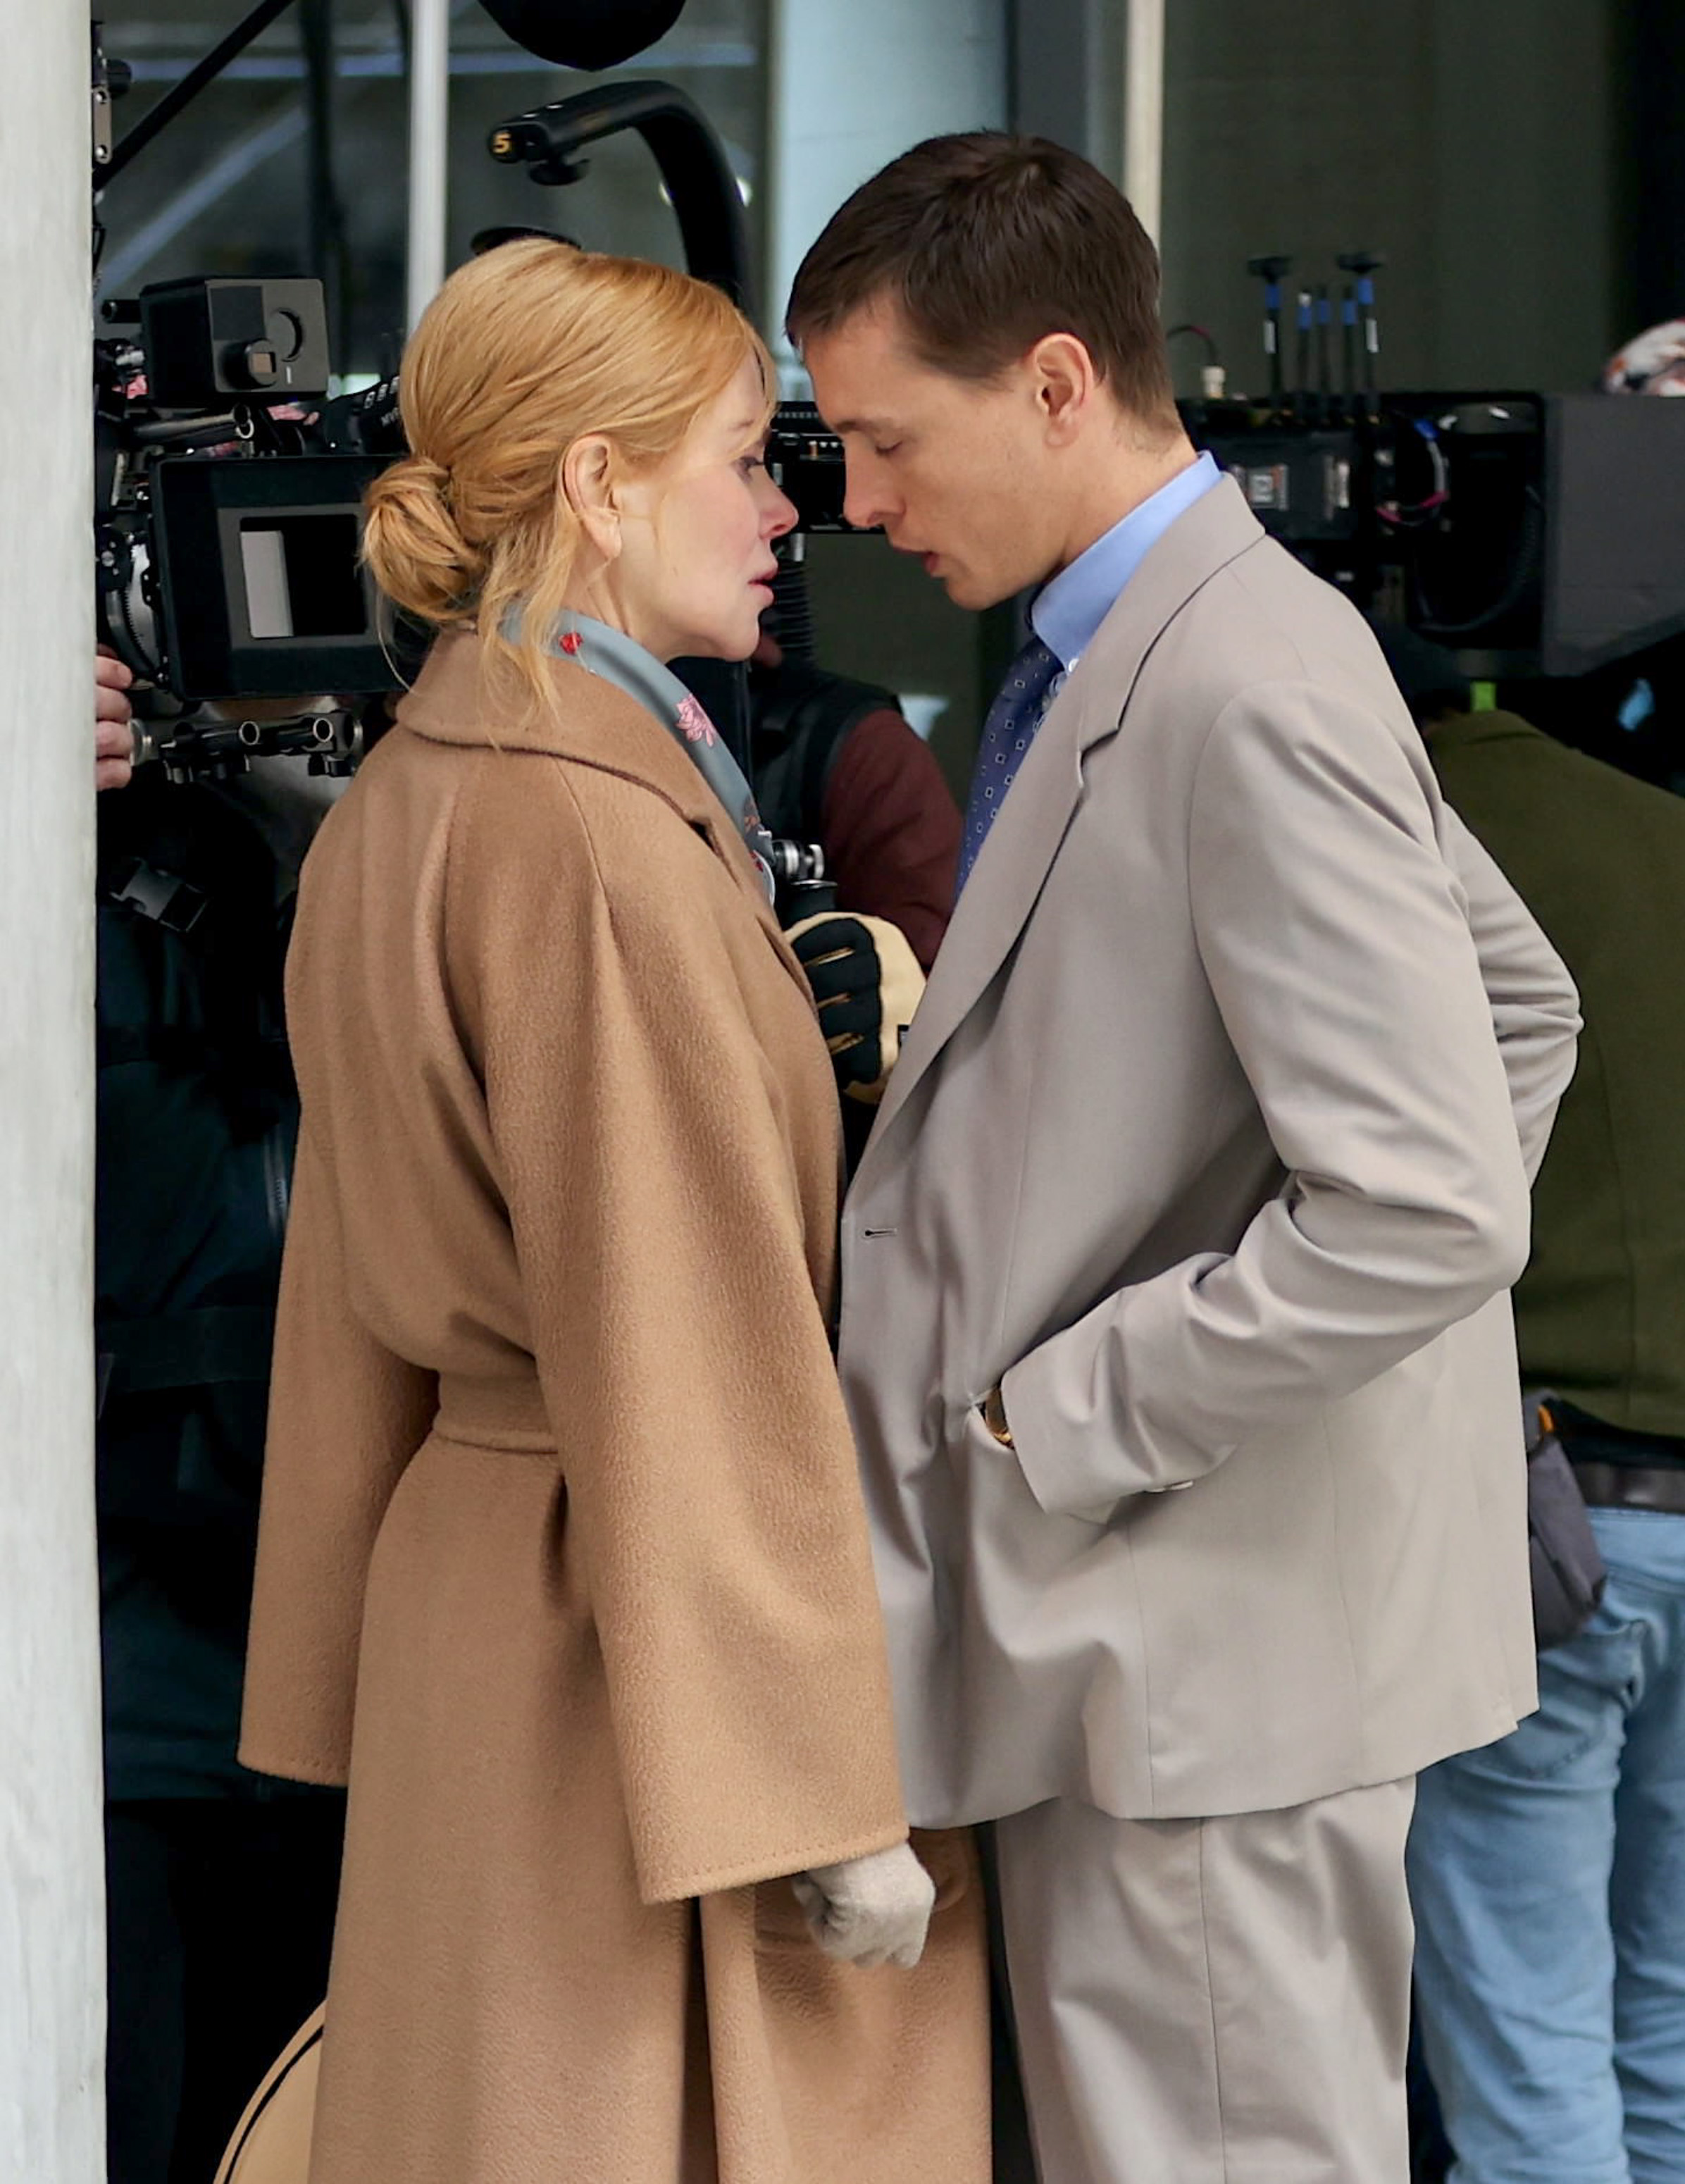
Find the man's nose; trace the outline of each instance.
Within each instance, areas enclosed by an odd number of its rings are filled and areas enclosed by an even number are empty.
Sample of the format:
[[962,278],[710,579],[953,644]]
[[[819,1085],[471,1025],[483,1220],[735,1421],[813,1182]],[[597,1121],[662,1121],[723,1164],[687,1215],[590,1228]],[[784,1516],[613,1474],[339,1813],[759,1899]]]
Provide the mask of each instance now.
[[880,466],[863,462],[851,454],[846,459],[844,510],[845,520],[858,529],[869,530],[887,526],[889,516],[894,512],[894,500]]

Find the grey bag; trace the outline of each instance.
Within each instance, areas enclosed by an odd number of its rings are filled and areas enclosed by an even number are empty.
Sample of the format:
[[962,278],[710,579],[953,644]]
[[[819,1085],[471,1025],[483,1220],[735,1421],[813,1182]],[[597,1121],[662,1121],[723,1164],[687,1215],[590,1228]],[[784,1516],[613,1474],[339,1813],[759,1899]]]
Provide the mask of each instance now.
[[1528,1486],[1528,1525],[1536,1646],[1541,1652],[1576,1637],[1590,1620],[1603,1596],[1607,1574],[1573,1470],[1558,1435],[1547,1392],[1523,1396]]

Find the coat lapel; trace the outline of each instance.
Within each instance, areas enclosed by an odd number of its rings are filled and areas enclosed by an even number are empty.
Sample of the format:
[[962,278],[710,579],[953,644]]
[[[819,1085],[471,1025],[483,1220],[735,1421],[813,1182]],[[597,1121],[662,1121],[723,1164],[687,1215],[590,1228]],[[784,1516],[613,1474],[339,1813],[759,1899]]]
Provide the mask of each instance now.
[[[673,735],[629,694],[569,660],[555,663],[556,702],[543,711],[510,726],[487,696],[481,640],[470,631],[452,629],[436,640],[415,685],[397,708],[397,724],[431,741],[507,750],[531,750],[573,760],[639,783],[661,796],[709,843],[752,905],[759,921],[787,958],[765,889],[739,829]],[[793,973],[807,991],[799,967],[789,957]]]
[[1265,535],[1234,482],[1226,478],[1189,508],[1150,550],[1058,695],[983,845],[948,931],[887,1087],[861,1168],[866,1168],[918,1084],[994,978],[1026,922],[1080,802],[1084,754],[1119,730],[1141,666],[1164,628],[1211,577]]

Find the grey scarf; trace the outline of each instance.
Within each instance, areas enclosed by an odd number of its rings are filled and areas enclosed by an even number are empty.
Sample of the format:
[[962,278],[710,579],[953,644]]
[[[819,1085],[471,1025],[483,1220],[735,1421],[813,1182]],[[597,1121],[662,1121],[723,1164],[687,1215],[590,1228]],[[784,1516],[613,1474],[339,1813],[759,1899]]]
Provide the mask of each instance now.
[[638,702],[678,740],[743,836],[771,902],[775,893],[770,834],[761,821],[752,787],[699,703],[668,667],[628,636],[589,616],[570,610],[560,616],[545,641],[547,649],[610,682]]

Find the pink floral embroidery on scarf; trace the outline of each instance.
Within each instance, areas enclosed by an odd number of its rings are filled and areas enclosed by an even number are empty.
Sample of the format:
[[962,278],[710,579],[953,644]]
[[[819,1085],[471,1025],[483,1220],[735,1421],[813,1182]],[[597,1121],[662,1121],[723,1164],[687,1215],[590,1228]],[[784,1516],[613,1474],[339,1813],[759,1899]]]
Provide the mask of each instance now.
[[679,700],[676,710],[677,725],[687,740],[711,747],[717,741],[717,734],[713,723],[694,697],[687,694]]

